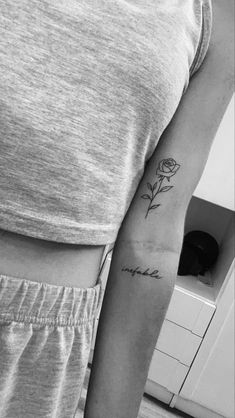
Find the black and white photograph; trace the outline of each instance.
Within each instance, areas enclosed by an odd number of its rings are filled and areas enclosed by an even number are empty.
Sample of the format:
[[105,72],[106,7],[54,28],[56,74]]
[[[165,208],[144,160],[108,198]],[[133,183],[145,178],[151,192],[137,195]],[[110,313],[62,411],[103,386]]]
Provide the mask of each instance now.
[[235,13],[234,0],[0,0],[0,418],[235,418],[234,317],[235,242],[234,39]]

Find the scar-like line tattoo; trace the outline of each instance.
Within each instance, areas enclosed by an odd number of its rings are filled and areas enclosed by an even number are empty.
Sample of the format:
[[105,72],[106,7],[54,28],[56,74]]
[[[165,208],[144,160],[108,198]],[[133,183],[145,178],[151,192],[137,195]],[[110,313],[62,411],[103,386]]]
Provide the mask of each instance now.
[[[152,205],[152,203],[157,194],[158,194],[162,192],[166,192],[175,186],[167,186],[161,187],[162,185],[163,180],[166,178],[169,183],[170,181],[170,177],[171,177],[176,174],[180,166],[173,158],[168,158],[160,161],[156,173],[158,180],[152,185],[149,183],[147,183],[147,186],[151,193],[151,195],[147,194],[142,195],[141,198],[145,199],[150,201],[145,218],[147,218],[148,214],[150,210],[158,208],[161,204],[156,204]],[[155,193],[153,192],[157,189]]]
[[158,274],[159,271],[157,270],[153,270],[152,273],[149,273],[149,268],[148,268],[143,272],[139,270],[140,268],[139,266],[134,269],[132,268],[124,267],[123,266],[122,271],[126,271],[130,273],[131,273],[132,277],[133,276],[136,274],[147,276],[148,276],[152,277],[156,279],[160,279],[163,278],[159,275]]

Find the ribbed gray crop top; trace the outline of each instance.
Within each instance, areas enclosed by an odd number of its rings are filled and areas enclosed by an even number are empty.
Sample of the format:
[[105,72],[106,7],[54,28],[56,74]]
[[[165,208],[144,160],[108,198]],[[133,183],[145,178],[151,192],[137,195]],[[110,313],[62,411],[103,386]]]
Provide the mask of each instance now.
[[96,245],[113,243],[143,174],[146,163],[151,156],[163,131],[171,120],[194,72],[198,70],[208,50],[212,24],[212,0],[0,0],[0,228],[30,236],[59,242]]

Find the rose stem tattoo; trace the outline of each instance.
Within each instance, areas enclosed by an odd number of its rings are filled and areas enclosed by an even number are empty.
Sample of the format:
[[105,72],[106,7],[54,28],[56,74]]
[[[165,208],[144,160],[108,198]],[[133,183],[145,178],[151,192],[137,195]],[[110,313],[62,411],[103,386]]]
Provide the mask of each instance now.
[[[162,192],[166,192],[175,186],[166,186],[161,188],[163,181],[165,177],[170,183],[170,177],[171,177],[176,174],[180,166],[173,158],[168,158],[160,161],[160,162],[157,169],[156,174],[158,177],[157,181],[152,185],[149,183],[147,183],[147,187],[151,192],[151,197],[149,194],[145,194],[141,196],[141,198],[150,200],[150,201],[145,218],[146,219],[150,210],[154,209],[160,206],[161,204],[152,205],[152,202],[156,196],[158,194]],[[157,188],[157,189],[156,193],[154,195],[154,191]],[[158,189],[158,181],[159,179],[159,185]]]
[[158,275],[159,271],[157,270],[153,270],[152,273],[148,273],[149,269],[148,267],[144,272],[139,271],[140,267],[139,266],[135,268],[136,269],[126,267],[122,268],[121,272],[122,271],[126,271],[129,272],[133,277],[136,274],[140,274],[145,276],[149,276],[154,278],[157,279],[161,279],[162,277]]

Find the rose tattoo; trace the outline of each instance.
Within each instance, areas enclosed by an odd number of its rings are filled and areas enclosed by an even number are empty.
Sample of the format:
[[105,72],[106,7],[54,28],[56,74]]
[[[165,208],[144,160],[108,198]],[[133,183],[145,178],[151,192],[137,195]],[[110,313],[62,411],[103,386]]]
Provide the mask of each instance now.
[[[149,211],[156,208],[160,206],[162,204],[156,204],[152,205],[152,203],[157,194],[169,191],[173,186],[166,186],[162,187],[162,183],[165,178],[169,182],[170,182],[170,178],[174,175],[175,175],[178,170],[180,166],[173,158],[168,158],[160,161],[160,162],[157,169],[156,174],[158,178],[156,182],[152,185],[149,183],[147,183],[147,186],[151,193],[151,195],[147,194],[142,195],[141,198],[145,199],[150,201],[145,218],[147,218]],[[154,193],[155,189],[157,191]]]

